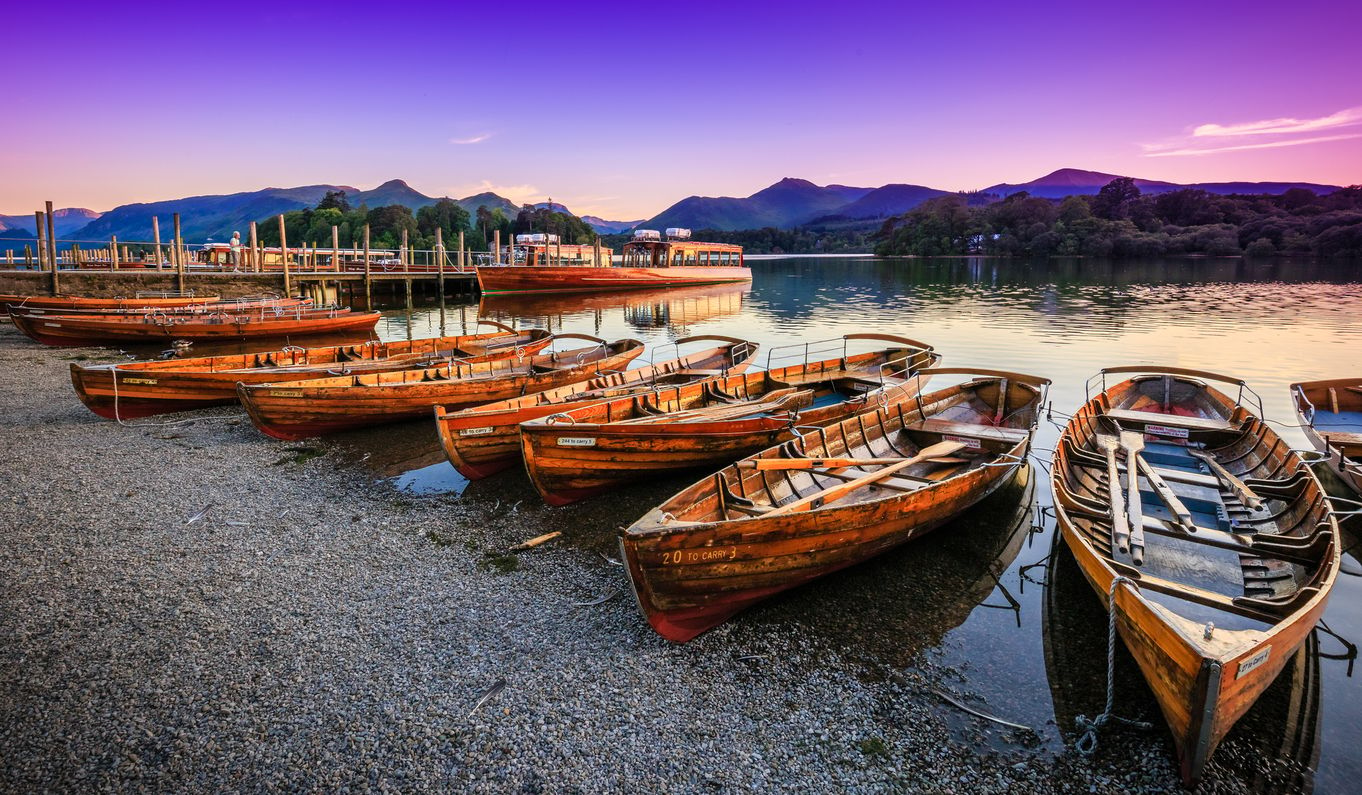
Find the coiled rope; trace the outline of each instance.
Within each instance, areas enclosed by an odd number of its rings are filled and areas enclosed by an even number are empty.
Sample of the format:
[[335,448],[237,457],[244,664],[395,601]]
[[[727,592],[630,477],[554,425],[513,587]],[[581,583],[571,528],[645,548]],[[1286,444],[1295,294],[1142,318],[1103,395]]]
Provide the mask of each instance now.
[[1098,744],[1097,732],[1111,720],[1142,729],[1148,729],[1152,726],[1149,722],[1134,720],[1113,714],[1114,690],[1114,659],[1116,639],[1116,616],[1115,593],[1120,584],[1135,586],[1134,580],[1120,575],[1113,578],[1108,595],[1108,611],[1109,615],[1108,630],[1107,673],[1106,698],[1104,711],[1094,719],[1090,719],[1085,715],[1076,715],[1075,724],[1083,732],[1074,747],[1084,756],[1090,756],[1096,751]]

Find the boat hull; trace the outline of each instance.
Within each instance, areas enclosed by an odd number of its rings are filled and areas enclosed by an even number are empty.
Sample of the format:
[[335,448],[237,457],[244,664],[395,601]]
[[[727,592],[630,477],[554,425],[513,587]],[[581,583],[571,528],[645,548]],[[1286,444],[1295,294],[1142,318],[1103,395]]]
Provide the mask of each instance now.
[[[1008,482],[1018,469],[997,467],[981,469],[939,491],[884,501],[869,509],[862,505],[821,512],[814,522],[803,516],[777,517],[758,527],[747,523],[736,531],[689,527],[683,537],[620,538],[621,552],[640,605],[650,625],[662,638],[681,644],[727,621],[738,613],[777,594],[867,560],[937,529]],[[712,562],[697,562],[713,555]]]
[[[1120,407],[1120,396],[1139,389],[1136,380],[1124,382],[1088,401],[1071,419],[1057,446],[1051,475],[1060,535],[1106,610],[1115,613],[1117,631],[1153,693],[1173,737],[1185,784],[1196,783],[1219,743],[1301,647],[1323,613],[1339,567],[1338,531],[1319,483],[1297,455],[1264,421],[1203,382],[1226,378],[1196,371],[1131,367],[1106,371],[1167,373],[1165,383],[1199,390],[1202,409],[1210,405],[1226,427],[1202,431],[1196,423],[1209,419],[1204,411],[1174,412],[1155,408],[1119,412],[1121,425],[1161,446],[1154,464],[1177,467],[1174,451],[1196,441],[1225,466],[1241,468],[1234,475],[1254,484],[1290,481],[1291,494],[1280,493],[1285,506],[1265,508],[1281,526],[1259,519],[1239,525],[1197,531],[1181,542],[1179,534],[1155,534],[1152,548],[1163,551],[1136,566],[1111,542],[1110,506],[1103,513],[1097,496],[1109,494],[1105,466],[1097,461],[1093,428],[1106,427],[1097,418]],[[1272,572],[1282,560],[1296,560],[1309,569],[1292,575],[1300,597],[1276,607],[1251,599],[1249,570]],[[1213,521],[1217,510],[1239,514],[1243,507],[1231,499],[1231,491],[1210,474],[1211,487],[1182,485],[1180,499],[1205,501],[1209,507],[1197,509],[1201,525]],[[1205,579],[1218,566],[1242,567],[1242,598],[1234,595],[1233,582]],[[1214,542],[1231,545],[1233,563],[1216,563]],[[1163,511],[1163,502],[1141,486],[1145,510]],[[1268,544],[1278,538],[1297,543],[1286,553]],[[1118,576],[1126,578],[1112,597],[1112,584]],[[1272,500],[1271,485],[1255,485]],[[1187,549],[1193,544],[1206,546],[1199,552]],[[1268,590],[1265,579],[1252,587]],[[1204,632],[1208,617],[1215,628]],[[1190,419],[1190,430],[1178,431]],[[1182,560],[1175,569],[1167,561]]]
[[280,385],[238,386],[238,396],[256,426],[266,435],[285,440],[297,440],[357,428],[429,417],[436,405],[452,409],[466,408],[589,380],[604,371],[620,369],[643,352],[640,344],[596,361],[546,372],[506,374],[495,377],[434,379],[394,384],[363,384],[359,375],[349,386],[302,381]]
[[312,316],[290,317],[286,315],[278,319],[228,318],[213,322],[199,321],[158,323],[143,319],[106,318],[42,315],[29,316],[19,313],[11,315],[16,327],[36,342],[59,347],[83,347],[105,343],[148,343],[182,339],[194,341],[224,341],[254,339],[276,339],[350,333],[360,334],[372,331],[380,317],[379,313],[343,311]]
[[[316,378],[339,372],[361,373],[408,367],[428,356],[511,356],[518,352],[535,352],[548,344],[548,335],[483,334],[306,349],[296,348],[253,354],[133,363],[120,365],[71,366],[72,384],[80,400],[95,414],[110,419],[129,419],[219,405],[235,404],[238,400],[237,384],[282,383]],[[489,348],[499,339],[518,341],[519,345]]]
[[130,311],[147,308],[167,308],[202,306],[219,302],[219,298],[215,296],[159,298],[93,298],[69,296],[42,296],[0,295],[0,305],[10,305],[21,308],[68,309],[105,309]]
[[[1291,389],[1298,420],[1311,446],[1326,457],[1326,466],[1347,486],[1358,495],[1362,495],[1362,396],[1362,378],[1351,378],[1293,384]],[[1345,421],[1335,429],[1329,428],[1327,422],[1335,404],[1344,414]]]
[[739,266],[688,266],[651,268],[633,267],[548,266],[483,266],[476,269],[481,291],[485,294],[579,292],[652,288],[667,288],[699,285],[750,282],[752,277],[750,268]]

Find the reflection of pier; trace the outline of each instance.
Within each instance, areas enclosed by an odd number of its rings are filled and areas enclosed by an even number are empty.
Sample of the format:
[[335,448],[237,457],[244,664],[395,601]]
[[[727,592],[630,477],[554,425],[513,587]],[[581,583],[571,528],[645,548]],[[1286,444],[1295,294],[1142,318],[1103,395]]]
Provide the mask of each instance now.
[[[1320,753],[1321,694],[1320,638],[1313,632],[1269,688],[1231,730],[1208,763],[1204,779],[1253,792],[1311,792]],[[1106,694],[1107,614],[1082,575],[1071,553],[1057,534],[1048,562],[1043,623],[1043,645],[1056,722],[1067,744],[1077,741],[1076,715],[1094,718],[1102,712]],[[1151,730],[1135,729],[1113,722],[1099,734],[1099,744],[1107,748],[1106,755],[1099,747],[1098,756],[1119,767],[1152,743],[1168,750],[1170,771],[1176,769],[1160,709],[1124,644],[1116,644],[1114,713],[1153,723]]]
[[535,323],[549,329],[562,329],[565,319],[595,313],[598,322],[607,311],[622,309],[625,322],[636,328],[668,328],[682,330],[689,325],[721,317],[737,315],[741,312],[743,299],[750,291],[751,285],[735,284],[588,294],[495,294],[483,296],[478,312],[481,318],[507,322],[514,320]]

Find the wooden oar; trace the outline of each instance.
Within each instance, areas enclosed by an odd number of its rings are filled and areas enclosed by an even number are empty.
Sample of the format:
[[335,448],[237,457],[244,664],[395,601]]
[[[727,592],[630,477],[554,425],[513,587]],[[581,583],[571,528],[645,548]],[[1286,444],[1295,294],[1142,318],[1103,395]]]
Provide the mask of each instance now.
[[1121,435],[1121,444],[1127,449],[1128,467],[1127,477],[1130,479],[1132,492],[1138,489],[1138,476],[1142,475],[1149,481],[1155,492],[1177,519],[1178,523],[1189,529],[1195,526],[1191,513],[1159,474],[1140,454],[1144,447],[1143,435],[1137,432],[1123,431]]
[[[880,466],[900,463],[912,459],[903,457],[884,458],[763,458],[739,462],[739,466],[754,468],[758,470],[788,470],[837,469],[866,466]],[[970,459],[945,456],[933,456],[930,460],[939,463],[965,463]]]
[[965,443],[945,441],[925,448],[916,455],[863,476],[831,487],[778,507],[764,514],[763,518],[786,514],[812,507],[818,507],[842,497],[879,480],[886,479],[895,473],[921,461],[941,456],[950,456],[966,447]]
[[[1128,527],[1130,534],[1130,547],[1132,560],[1137,566],[1143,563],[1145,544],[1143,525],[1143,515],[1141,498],[1139,493],[1137,467],[1135,459],[1139,451],[1143,449],[1143,435],[1120,430],[1120,443],[1126,454],[1127,460],[1127,501]],[[1119,490],[1119,479],[1113,486]],[[1133,441],[1127,438],[1133,436]]]
[[1229,487],[1250,510],[1259,510],[1262,506],[1262,499],[1254,492],[1238,477],[1224,468],[1214,456],[1201,450],[1188,448],[1188,452],[1194,457],[1204,462],[1215,476]]
[[1106,434],[1097,434],[1096,439],[1097,447],[1103,452],[1106,458],[1112,521],[1112,535],[1113,545],[1122,553],[1131,553],[1131,529],[1127,522],[1126,508],[1121,489],[1116,453],[1119,443],[1116,437]]

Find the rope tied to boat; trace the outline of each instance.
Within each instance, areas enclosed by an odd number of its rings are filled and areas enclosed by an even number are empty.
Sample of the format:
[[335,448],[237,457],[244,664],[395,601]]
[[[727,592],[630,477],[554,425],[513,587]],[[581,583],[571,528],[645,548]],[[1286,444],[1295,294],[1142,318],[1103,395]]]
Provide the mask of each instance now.
[[1123,584],[1134,587],[1136,583],[1128,577],[1117,575],[1113,579],[1108,592],[1108,636],[1106,697],[1104,711],[1093,720],[1084,715],[1075,716],[1075,724],[1083,733],[1075,744],[1076,751],[1085,756],[1090,756],[1096,751],[1098,744],[1098,731],[1108,722],[1113,721],[1143,729],[1151,729],[1151,723],[1118,716],[1113,713],[1114,691],[1114,659],[1116,639],[1116,615],[1115,594],[1118,587]]

